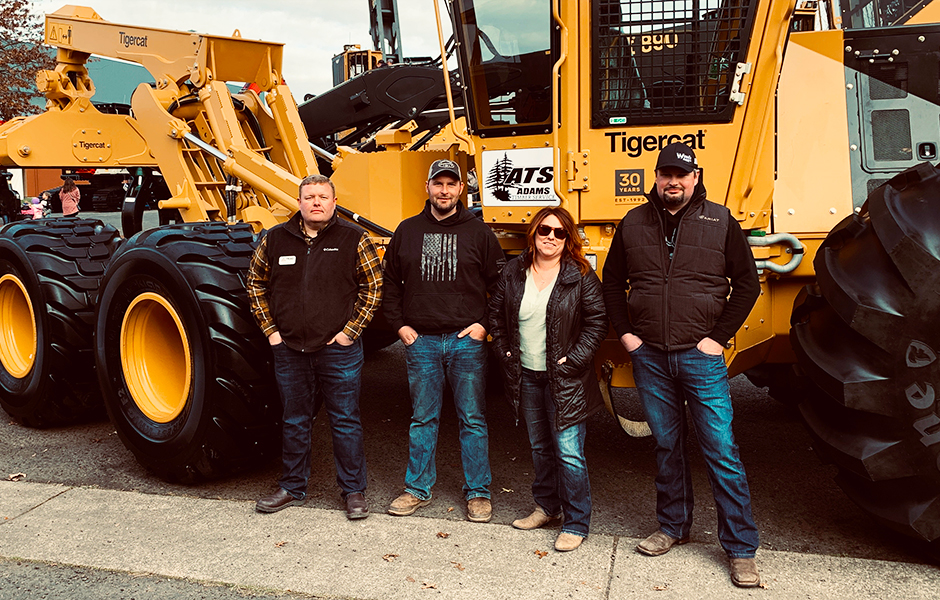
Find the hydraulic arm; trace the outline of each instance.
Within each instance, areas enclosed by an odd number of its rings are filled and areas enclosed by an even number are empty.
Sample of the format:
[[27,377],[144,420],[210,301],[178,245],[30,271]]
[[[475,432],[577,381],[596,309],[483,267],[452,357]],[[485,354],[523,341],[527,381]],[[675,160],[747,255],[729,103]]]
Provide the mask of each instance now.
[[[296,211],[296,188],[303,175],[318,172],[295,103],[281,76],[282,44],[228,37],[129,26],[106,22],[91,8],[68,6],[46,17],[45,42],[58,48],[56,70],[39,72],[36,83],[48,101],[46,113],[11,121],[0,128],[0,165],[23,167],[116,167],[147,166],[160,168],[171,194],[159,206],[178,209],[184,221],[224,220],[253,222],[258,227],[269,227]],[[99,113],[91,102],[95,89],[84,64],[92,54],[122,59],[145,66],[155,83],[140,85],[132,97],[132,115],[108,115]],[[230,81],[247,83],[244,90],[233,96],[225,83]],[[44,140],[40,148],[34,140]]]

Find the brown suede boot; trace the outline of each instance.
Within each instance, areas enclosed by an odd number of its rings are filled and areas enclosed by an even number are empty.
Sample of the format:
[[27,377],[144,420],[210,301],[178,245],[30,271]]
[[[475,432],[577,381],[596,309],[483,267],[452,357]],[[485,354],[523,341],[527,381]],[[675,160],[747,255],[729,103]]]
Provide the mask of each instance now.
[[523,530],[530,530],[541,527],[555,520],[560,519],[561,515],[548,516],[541,507],[537,506],[533,512],[529,516],[512,521],[512,527]]
[[758,569],[754,558],[730,558],[730,567],[731,577],[733,584],[739,587],[746,588],[756,587],[760,586],[760,578]]
[[580,546],[584,539],[583,537],[578,535],[563,532],[558,535],[554,546],[556,551],[563,552],[571,551],[576,549]]

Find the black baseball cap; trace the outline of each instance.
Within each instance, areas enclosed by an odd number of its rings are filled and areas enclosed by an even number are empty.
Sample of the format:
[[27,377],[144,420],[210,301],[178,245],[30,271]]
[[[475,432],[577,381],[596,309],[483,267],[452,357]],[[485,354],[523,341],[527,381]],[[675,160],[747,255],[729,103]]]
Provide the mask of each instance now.
[[461,179],[461,173],[459,165],[454,161],[446,159],[442,159],[433,162],[430,167],[428,175],[428,182],[443,173],[450,173],[454,175],[459,182]]
[[664,147],[661,151],[658,158],[656,166],[656,170],[666,167],[673,167],[682,170],[687,173],[696,170],[698,167],[697,160],[693,150],[683,143],[675,142]]

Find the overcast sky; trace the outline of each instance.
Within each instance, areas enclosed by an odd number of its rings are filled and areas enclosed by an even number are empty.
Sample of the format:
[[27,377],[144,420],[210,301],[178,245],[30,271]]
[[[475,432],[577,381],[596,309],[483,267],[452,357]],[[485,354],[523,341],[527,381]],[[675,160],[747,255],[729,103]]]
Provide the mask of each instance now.
[[[236,28],[244,38],[284,43],[284,76],[295,98],[300,99],[307,93],[320,93],[332,87],[331,60],[334,55],[341,53],[345,44],[360,44],[364,50],[372,47],[369,31],[369,0],[235,0],[36,0],[37,11],[42,13],[53,12],[68,3],[90,6],[104,19],[116,23],[177,30],[187,30],[216,35],[231,35]],[[439,54],[433,0],[398,0],[401,35],[400,44],[405,56],[435,56]],[[441,15],[445,30],[449,32],[448,17],[442,4]]]

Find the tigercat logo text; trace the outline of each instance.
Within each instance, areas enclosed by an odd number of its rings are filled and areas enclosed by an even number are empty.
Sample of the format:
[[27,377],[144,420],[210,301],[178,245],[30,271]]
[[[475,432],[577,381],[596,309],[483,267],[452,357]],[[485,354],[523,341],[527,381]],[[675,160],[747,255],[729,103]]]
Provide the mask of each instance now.
[[126,48],[133,46],[140,47],[147,47],[148,36],[139,36],[129,35],[122,31],[119,32],[120,43]]
[[88,150],[91,149],[105,149],[108,145],[104,142],[91,142],[79,141],[78,143],[82,149]]
[[608,132],[604,134],[610,138],[610,153],[625,152],[630,158],[637,158],[645,152],[658,152],[670,143],[682,142],[694,150],[700,150],[705,149],[705,131],[700,129],[695,133],[689,133],[684,135],[674,134],[649,135],[645,136],[634,135],[628,136],[626,132]]

